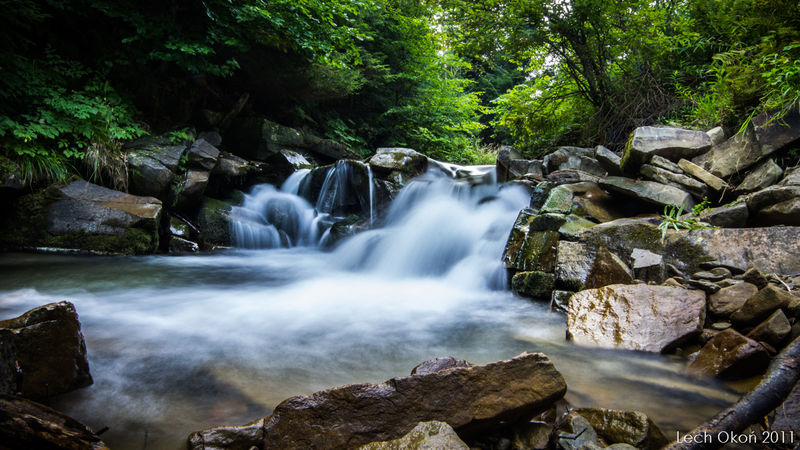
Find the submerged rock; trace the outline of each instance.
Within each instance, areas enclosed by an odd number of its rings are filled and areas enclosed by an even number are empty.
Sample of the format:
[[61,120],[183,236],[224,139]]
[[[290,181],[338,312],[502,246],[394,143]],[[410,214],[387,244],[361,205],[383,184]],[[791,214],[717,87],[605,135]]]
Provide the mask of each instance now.
[[12,449],[58,449],[107,450],[108,448],[97,435],[92,432],[87,426],[49,407],[18,397],[0,395],[0,447]]
[[0,374],[3,378],[0,382],[0,394],[18,394],[30,399],[43,399],[89,385],[93,382],[89,370],[85,344],[77,314],[73,304],[68,302],[60,302],[46,305],[33,309],[18,317],[0,322]]
[[431,450],[449,449],[456,450],[469,450],[469,446],[464,443],[450,426],[446,423],[438,421],[431,421],[427,422],[421,422],[408,433],[402,437],[394,440],[388,441],[373,442],[359,447],[359,450],[399,450],[408,449]]
[[255,422],[246,428],[224,427],[192,433],[189,447],[196,449],[206,448],[224,433],[229,442],[239,445],[254,445],[263,449],[352,448],[373,442],[397,439],[408,433],[420,422],[435,420],[447,423],[462,435],[477,432],[509,422],[527,419],[549,407],[564,395],[566,388],[564,380],[545,355],[524,353],[512,359],[478,366],[452,368],[432,373],[395,378],[379,384],[364,383],[344,386],[286,400],[276,407],[272,415],[263,420],[263,429]]
[[668,286],[639,285],[612,285],[597,289],[584,290],[570,297],[567,324],[568,335],[576,344],[583,345],[657,352],[666,352],[702,331],[705,318],[706,301],[704,292]]

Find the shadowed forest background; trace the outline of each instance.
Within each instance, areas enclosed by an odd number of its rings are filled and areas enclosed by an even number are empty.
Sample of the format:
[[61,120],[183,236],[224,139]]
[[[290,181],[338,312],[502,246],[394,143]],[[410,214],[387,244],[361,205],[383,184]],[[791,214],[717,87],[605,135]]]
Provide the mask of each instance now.
[[523,1],[286,0],[124,1],[88,0],[38,1],[2,0],[3,25],[0,29],[0,163],[24,173],[26,184],[61,180],[76,172],[107,185],[124,156],[121,140],[183,127],[226,128],[240,109],[341,142],[367,155],[378,146],[407,146],[434,158],[462,163],[491,163],[498,145],[513,145],[529,158],[547,153],[560,145],[605,145],[619,150],[635,126],[660,123],[707,129],[722,124],[735,133],[753,114],[769,109],[788,111],[800,100],[800,4],[787,0],[686,0],[626,1],[578,0]]

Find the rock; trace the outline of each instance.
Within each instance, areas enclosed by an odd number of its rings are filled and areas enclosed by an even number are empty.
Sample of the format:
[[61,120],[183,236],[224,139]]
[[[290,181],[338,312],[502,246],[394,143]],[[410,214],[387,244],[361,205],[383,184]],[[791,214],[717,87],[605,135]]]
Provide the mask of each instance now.
[[19,199],[19,206],[15,213],[8,215],[14,228],[5,236],[13,240],[18,229],[23,246],[76,249],[101,253],[122,254],[140,254],[151,253],[157,249],[159,240],[158,229],[161,221],[162,205],[158,199],[151,197],[140,197],[113,190],[82,181],[75,181],[64,186],[52,186],[42,193],[34,194]]
[[24,178],[21,169],[17,163],[1,155],[0,156],[0,194],[13,193],[21,191],[25,187]]
[[250,117],[236,120],[229,129],[225,137],[226,141],[234,153],[245,158],[264,161],[277,154],[282,150],[307,151],[311,152],[327,161],[333,161],[346,158],[358,158],[356,154],[344,145],[328,139],[322,139],[309,133],[275,123],[260,117]]
[[660,255],[644,249],[634,248],[631,254],[631,259],[633,262],[633,273],[636,279],[640,279],[646,281],[662,282],[665,277],[665,269],[663,257]]
[[549,449],[550,437],[554,429],[553,425],[543,422],[533,421],[515,426],[511,446],[515,450],[545,450]]
[[540,212],[544,213],[569,214],[572,209],[573,192],[567,187],[562,185],[563,186],[558,186],[551,190],[546,200],[542,206]]
[[755,192],[764,189],[777,183],[781,178],[783,171],[774,161],[768,159],[747,174],[743,180],[736,188],[734,193],[740,195]]
[[715,208],[707,210],[700,215],[697,219],[710,225],[715,227],[726,228],[744,228],[748,222],[749,212],[746,203],[739,203],[735,205]]
[[597,183],[600,178],[589,173],[574,169],[564,169],[560,170],[557,170],[548,174],[546,178],[555,185],[559,185],[572,184],[586,182]]
[[169,217],[169,231],[171,235],[187,239],[191,237],[193,232],[197,232],[195,228],[187,222],[177,217]]
[[557,261],[555,270],[556,286],[562,289],[573,291],[579,291],[585,289],[597,288],[612,284],[629,284],[633,282],[633,277],[631,271],[623,261],[603,247],[596,250],[584,244],[576,242],[559,241],[557,251]]
[[566,222],[567,218],[563,214],[541,213],[533,217],[529,224],[529,231],[558,231]]
[[200,132],[197,136],[197,140],[202,139],[212,146],[218,148],[222,143],[222,136],[218,132],[214,131],[206,131]]
[[708,152],[691,160],[691,161],[705,170],[720,178],[726,178],[737,173],[740,173],[752,166],[763,156],[761,147],[757,141],[754,129],[751,125],[742,133],[738,133],[723,143],[714,147]]
[[723,267],[718,267],[708,271],[702,271],[694,273],[692,277],[696,279],[702,279],[714,282],[724,280],[722,279],[728,278],[732,275],[730,271]]
[[755,268],[751,267],[742,275],[742,279],[746,282],[748,282],[754,285],[759,289],[762,289],[768,286],[768,281],[766,277],[760,271]]
[[[462,436],[480,432],[498,425],[527,419],[548,408],[564,395],[566,388],[564,380],[545,355],[524,353],[512,359],[479,366],[452,368],[441,372],[395,378],[379,384],[363,383],[334,388],[306,396],[291,397],[278,405],[271,416],[264,419],[263,441],[256,441],[252,444],[265,449],[352,448],[372,442],[396,439],[406,434],[420,422],[433,420],[446,422]],[[191,448],[198,449],[205,448],[209,431],[201,431],[190,436]],[[236,428],[227,428],[227,432],[236,436]],[[210,431],[221,433],[219,428]]]
[[550,190],[556,186],[553,183],[545,181],[538,183],[531,194],[530,208],[538,211],[542,206],[548,197]]
[[176,145],[170,141],[157,137],[149,137],[135,141],[128,145],[126,159],[128,164],[129,182],[129,191],[134,195],[150,196],[166,200],[170,185],[175,174],[178,170],[181,159],[187,146],[183,144]]
[[528,272],[521,272],[517,273],[512,277],[511,286],[512,292],[520,296],[538,299],[550,299],[554,284],[554,275],[551,273],[547,273],[539,271],[532,271]]
[[758,292],[758,288],[754,285],[747,282],[737,284],[723,288],[717,292],[709,296],[709,311],[714,315],[718,317],[727,317],[744,305],[746,301]]
[[713,145],[719,145],[725,141],[726,137],[723,127],[716,127],[706,132],[709,136]]
[[711,148],[711,140],[707,134],[703,132],[675,128],[657,127],[639,127],[634,130],[626,146],[621,162],[621,167],[624,173],[632,174],[637,172],[641,165],[647,163],[652,156],[658,155],[674,161],[682,158],[692,158],[705,152]]
[[755,133],[762,150],[762,154],[767,155],[783,148],[797,141],[800,137],[800,114],[795,107],[782,117],[776,118],[775,112],[765,112],[753,118],[753,123],[755,127]]
[[212,174],[231,178],[238,177],[243,177],[254,171],[255,169],[248,161],[233,154],[222,152],[218,160],[218,164],[213,169]]
[[259,448],[263,445],[264,435],[265,418],[260,418],[250,423],[240,426],[231,426],[217,427],[190,434],[188,439],[189,449],[196,450],[224,450],[250,450],[253,448]]
[[760,290],[746,301],[742,307],[731,315],[731,320],[738,325],[745,325],[754,324],[769,316],[778,309],[787,307],[791,303],[793,296],[769,284],[768,286]]
[[721,191],[728,187],[728,185],[725,181],[709,172],[697,165],[685,159],[678,160],[678,166],[685,172],[691,175],[706,184],[716,191]]
[[664,281],[661,285],[666,286],[680,287],[684,287],[684,285],[685,281],[679,277],[671,277]]
[[606,177],[600,181],[600,185],[605,189],[648,202],[663,206],[670,205],[679,206],[683,206],[684,210],[690,210],[695,204],[690,194],[677,188],[652,181],[633,180],[625,177]]
[[573,214],[590,218],[599,222],[607,222],[628,216],[628,212],[622,209],[618,198],[615,198],[604,191],[596,184],[587,182],[570,186],[583,186],[579,191],[573,190]]
[[216,167],[220,152],[216,147],[203,139],[197,139],[188,150],[188,155],[187,168],[205,171],[211,171]]
[[579,408],[575,412],[585,418],[597,433],[601,437],[608,443],[623,443],[631,445],[638,449],[651,450],[658,450],[667,445],[669,441],[655,423],[644,413],[637,411],[627,411],[593,408]]
[[661,352],[666,352],[701,332],[705,317],[706,298],[703,292],[674,287],[640,285],[612,285],[597,289],[591,289],[576,293],[570,298],[567,325],[568,336],[577,344],[602,347]]
[[577,413],[572,413],[567,417],[568,428],[559,433],[558,446],[564,450],[599,450],[605,447],[599,438],[596,432],[586,419]]
[[421,422],[403,437],[390,441],[374,442],[359,447],[359,450],[396,450],[409,449],[432,450],[444,449],[463,450],[469,450],[469,446],[464,443],[447,423],[436,421],[430,421],[428,422]]
[[655,155],[649,160],[649,165],[671,172],[674,174],[683,175],[684,171],[675,163],[667,159],[657,155]]
[[0,383],[1,394],[18,394],[31,399],[43,399],[92,384],[84,341],[74,304],[67,302],[60,302],[46,305],[33,309],[18,317],[0,322],[0,364],[13,370],[0,370],[5,377]]
[[800,430],[800,383],[797,383],[785,401],[770,414],[770,418],[769,429],[774,430]]
[[[797,256],[800,252],[800,227],[767,227],[761,228],[735,229],[731,228],[723,229],[702,229],[689,231],[685,236],[686,240],[696,247],[698,251],[710,257],[708,264],[724,267],[741,272],[752,266],[764,272],[787,274],[800,272],[800,260]],[[782,245],[774,245],[778,242]]]
[[374,170],[386,172],[398,171],[410,177],[414,177],[421,174],[427,169],[428,161],[426,156],[412,149],[406,148],[378,148],[375,155],[370,158],[368,163]]
[[506,268],[522,271],[535,271],[552,272],[555,264],[555,248],[558,241],[559,233],[552,231],[529,231],[530,224],[536,217],[532,209],[523,209],[520,213],[511,232],[504,251],[503,260]]
[[200,241],[207,245],[229,246],[232,244],[231,227],[232,222],[231,213],[233,206],[229,203],[219,200],[204,197],[202,203],[197,222]]
[[757,222],[764,225],[789,225],[800,226],[800,196],[796,198],[778,203],[767,207],[761,210],[757,214]]
[[108,448],[97,435],[92,432],[87,426],[47,406],[18,397],[0,395],[0,441],[3,448],[14,449],[58,449],[107,450]]
[[518,151],[512,147],[508,146],[504,146],[499,150],[496,162],[497,183],[501,183],[517,179],[523,175],[519,171],[511,172],[511,161],[521,159],[522,157]]
[[553,290],[551,297],[551,302],[550,307],[551,311],[556,311],[560,312],[567,313],[569,308],[569,299],[574,293],[573,291]]
[[602,145],[598,145],[595,149],[595,153],[594,154],[595,158],[603,169],[611,175],[621,175],[620,165],[621,167],[621,157]]
[[695,358],[688,366],[689,373],[696,376],[714,376],[724,378],[744,378],[761,373],[766,367],[769,361],[769,357],[766,349],[755,341],[744,336],[730,328],[720,332],[704,345]]
[[594,157],[595,152],[592,148],[569,147],[560,147],[555,151],[545,156],[543,161],[543,165],[548,174],[559,170],[572,169],[588,173],[597,176],[604,176],[607,172]]
[[712,294],[717,292],[722,288],[714,283],[707,280],[697,280],[693,279],[688,281],[688,285],[692,288],[704,291],[708,294]]
[[782,341],[790,334],[792,326],[781,309],[777,310],[748,334],[747,337],[760,342],[765,342],[770,345],[777,348]]
[[473,365],[466,361],[449,356],[447,357],[437,358],[423,362],[412,369],[411,375],[425,375],[440,372],[448,369],[462,367],[470,367]]
[[202,198],[207,186],[208,186],[210,173],[206,171],[192,169],[187,171],[185,178],[178,191],[176,206],[178,209],[185,210],[191,209],[198,205]]
[[569,240],[578,240],[583,232],[596,225],[595,223],[582,217],[572,214],[565,216],[565,222],[558,230],[560,237]]
[[722,331],[724,330],[732,327],[732,324],[729,322],[714,322],[711,326],[712,329],[718,331]]
[[196,243],[186,239],[180,237],[174,236],[170,236],[168,248],[170,253],[194,253],[199,251],[199,245]]
[[770,206],[800,197],[800,186],[793,186],[772,186],[744,197],[748,207],[752,214]]
[[794,167],[785,171],[784,177],[779,184],[782,186],[800,186],[800,167]]
[[705,184],[687,176],[669,171],[649,164],[644,164],[640,169],[640,174],[644,177],[662,184],[672,186],[676,188],[690,193],[700,198],[706,196],[708,192],[708,188]]

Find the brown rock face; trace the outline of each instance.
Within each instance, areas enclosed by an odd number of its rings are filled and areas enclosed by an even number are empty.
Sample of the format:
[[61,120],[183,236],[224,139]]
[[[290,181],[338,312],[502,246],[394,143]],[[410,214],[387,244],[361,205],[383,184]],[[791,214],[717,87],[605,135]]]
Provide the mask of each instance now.
[[730,328],[717,334],[701,349],[694,361],[689,364],[688,369],[689,373],[698,376],[716,376],[726,378],[739,378],[754,375],[763,371],[770,360],[766,349],[755,341],[744,336]]
[[609,443],[623,443],[631,445],[639,449],[654,450],[660,449],[669,443],[669,441],[655,423],[644,413],[637,411],[625,411],[594,408],[580,408],[575,411],[587,420],[600,436]]
[[767,286],[755,295],[748,299],[742,307],[731,315],[731,319],[735,323],[744,325],[756,323],[770,315],[777,309],[786,307],[792,301],[793,296],[773,286]]
[[792,327],[782,310],[777,310],[748,334],[748,337],[755,340],[765,342],[771,346],[776,347],[788,336],[791,331]]
[[85,425],[46,406],[18,397],[0,395],[0,447],[12,449],[65,449],[98,450],[107,449],[106,445]]
[[686,235],[686,239],[691,243],[697,246],[700,251],[715,259],[709,263],[718,266],[722,266],[743,271],[752,266],[763,272],[786,274],[800,272],[800,258],[796,255],[800,254],[800,227],[767,227],[759,228],[734,229],[734,228],[692,230]]
[[746,301],[758,292],[758,288],[753,284],[747,282],[743,282],[727,287],[721,289],[716,293],[709,296],[709,311],[713,314],[719,316],[726,317],[733,313],[744,305]]
[[597,289],[586,290],[573,295],[570,299],[567,320],[567,333],[576,344],[583,345],[660,352],[668,351],[682,341],[701,332],[705,316],[706,299],[703,292],[668,286],[641,285],[612,285]]
[[1,393],[10,394],[18,393],[26,398],[39,399],[63,393],[92,384],[86,353],[85,344],[74,305],[68,302],[60,302],[38,307],[16,318],[0,322],[0,367],[5,368],[18,366],[18,369],[0,371],[4,378],[0,382]]
[[[379,384],[354,384],[287,399],[275,408],[274,413],[265,419],[263,430],[264,440],[256,445],[266,449],[353,448],[372,442],[396,439],[406,434],[422,421],[438,420],[447,423],[463,435],[489,428],[503,421],[510,422],[527,419],[545,410],[564,395],[566,388],[564,379],[545,355],[524,353],[514,358],[480,366],[450,368],[438,372],[395,378]],[[210,439],[221,434],[221,428],[194,433],[190,438],[191,448],[205,448]],[[227,433],[235,432],[236,428],[226,428]]]

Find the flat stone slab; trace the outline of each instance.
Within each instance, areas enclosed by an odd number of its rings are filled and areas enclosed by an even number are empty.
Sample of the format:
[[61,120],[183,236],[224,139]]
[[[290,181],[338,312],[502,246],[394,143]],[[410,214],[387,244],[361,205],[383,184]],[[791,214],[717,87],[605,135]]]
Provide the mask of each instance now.
[[678,206],[683,205],[684,210],[690,209],[696,204],[690,194],[684,191],[674,187],[651,181],[635,180],[629,178],[612,176],[600,180],[600,185],[605,189],[625,195],[663,206],[671,205]]
[[686,236],[687,240],[699,248],[706,254],[714,259],[707,264],[714,266],[721,266],[737,270],[742,272],[752,265],[762,272],[781,274],[791,274],[800,272],[800,227],[786,226],[779,227],[705,229],[689,231]]

